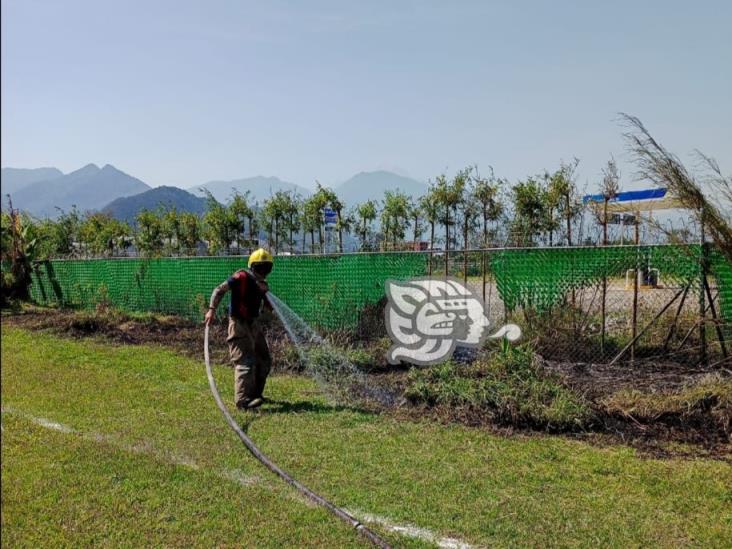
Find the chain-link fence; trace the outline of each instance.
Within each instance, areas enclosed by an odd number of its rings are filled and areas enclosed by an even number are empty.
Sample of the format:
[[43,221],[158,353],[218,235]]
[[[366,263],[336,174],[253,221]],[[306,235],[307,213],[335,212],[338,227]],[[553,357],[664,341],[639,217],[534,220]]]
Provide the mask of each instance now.
[[[353,338],[369,340],[384,337],[384,284],[387,279],[403,280],[418,276],[452,276],[464,281],[488,306],[491,323],[495,328],[508,321],[521,325],[525,336],[545,358],[573,362],[621,362],[665,359],[672,360],[718,362],[724,359],[732,346],[732,266],[716,251],[707,247],[667,245],[468,250],[445,252],[402,252],[325,255],[278,256],[269,279],[271,290],[311,325],[323,331],[337,331]],[[54,260],[37,264],[33,275],[32,296],[37,303],[70,307],[93,307],[102,301],[129,311],[151,311],[176,314],[200,320],[213,288],[247,263],[245,257],[190,257],[149,259]]]

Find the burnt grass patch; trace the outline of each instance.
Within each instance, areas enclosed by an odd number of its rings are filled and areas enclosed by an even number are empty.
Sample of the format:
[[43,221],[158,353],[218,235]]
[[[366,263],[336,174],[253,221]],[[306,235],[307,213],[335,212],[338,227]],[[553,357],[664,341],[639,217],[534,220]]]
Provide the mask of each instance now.
[[[714,457],[732,462],[732,363],[722,363],[712,370],[671,362],[645,362],[634,367],[623,364],[614,366],[544,360],[527,349],[507,351],[496,347],[480,353],[469,363],[452,362],[429,368],[392,367],[384,359],[389,343],[385,338],[351,340],[343,334],[334,334],[333,342],[353,364],[369,376],[369,382],[402,395],[399,405],[381,412],[404,418],[462,424],[506,435],[539,436],[550,433],[588,441],[598,445],[627,444],[652,457]],[[27,306],[15,312],[3,311],[2,324],[43,331],[74,338],[98,337],[116,344],[149,344],[165,346],[194,359],[202,359],[203,335],[202,324],[178,317],[153,313],[126,313],[115,310],[65,310]],[[263,318],[276,370],[296,372],[302,369],[299,357],[278,321],[270,315]],[[228,364],[225,321],[219,320],[212,327],[212,359],[219,364]]]

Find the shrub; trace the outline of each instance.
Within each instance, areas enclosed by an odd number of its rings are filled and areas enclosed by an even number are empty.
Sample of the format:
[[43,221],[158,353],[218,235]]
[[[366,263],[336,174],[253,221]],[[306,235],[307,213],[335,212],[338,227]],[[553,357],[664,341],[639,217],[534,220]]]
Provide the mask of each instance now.
[[570,430],[585,426],[592,419],[592,412],[582,399],[537,365],[532,350],[527,347],[509,347],[503,350],[495,352],[471,365],[459,365],[451,361],[428,368],[413,369],[409,375],[410,383],[405,393],[406,398],[413,402],[436,406],[460,407],[486,414],[495,422],[502,424],[539,427],[551,430]]

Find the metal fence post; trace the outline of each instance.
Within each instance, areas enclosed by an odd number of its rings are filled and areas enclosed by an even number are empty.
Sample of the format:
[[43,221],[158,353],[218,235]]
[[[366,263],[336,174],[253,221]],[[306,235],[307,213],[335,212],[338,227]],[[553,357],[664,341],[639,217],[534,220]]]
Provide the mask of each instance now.
[[[481,261],[482,283],[482,297],[484,304],[486,297],[486,266],[485,249],[483,249],[481,253]],[[486,304],[489,306],[491,304]]]

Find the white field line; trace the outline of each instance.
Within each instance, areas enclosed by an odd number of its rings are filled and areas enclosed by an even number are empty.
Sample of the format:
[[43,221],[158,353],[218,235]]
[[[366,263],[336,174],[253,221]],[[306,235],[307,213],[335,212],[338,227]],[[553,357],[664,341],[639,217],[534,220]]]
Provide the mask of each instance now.
[[[98,433],[84,433],[64,424],[26,413],[11,407],[2,407],[2,414],[11,414],[22,418],[36,425],[62,433],[75,435],[83,439],[95,442],[104,443],[130,453],[152,456],[162,461],[193,470],[202,469],[194,460],[188,457],[161,452],[148,443],[144,444],[132,445],[124,443],[112,436]],[[386,517],[359,511],[347,511],[364,523],[377,524],[388,530],[401,535],[422,540],[434,544],[443,549],[472,549],[474,546],[455,538],[443,537],[428,529],[411,524],[399,524]],[[246,486],[257,484],[271,489],[260,477],[249,475],[238,469],[216,469],[215,474],[219,477]],[[297,493],[292,499],[309,502]]]
[[380,525],[388,530],[401,534],[408,537],[417,538],[434,544],[441,548],[448,549],[472,549],[473,546],[456,538],[445,537],[441,537],[430,530],[425,528],[410,524],[398,524],[393,522],[389,518],[359,511],[353,511],[349,510],[347,511],[364,522]]
[[[10,407],[3,407],[2,412],[20,417],[36,425],[66,434],[73,434],[84,440],[100,443],[104,443],[129,453],[152,456],[160,461],[194,470],[201,470],[200,466],[191,458],[170,453],[162,452],[149,443],[145,443],[133,445],[122,442],[113,436],[97,433],[85,433],[77,430],[67,425],[52,421],[42,417],[34,416]],[[256,476],[248,476],[243,471],[236,469],[217,469],[214,473],[221,478],[225,478],[246,486],[261,483],[262,479]]]

